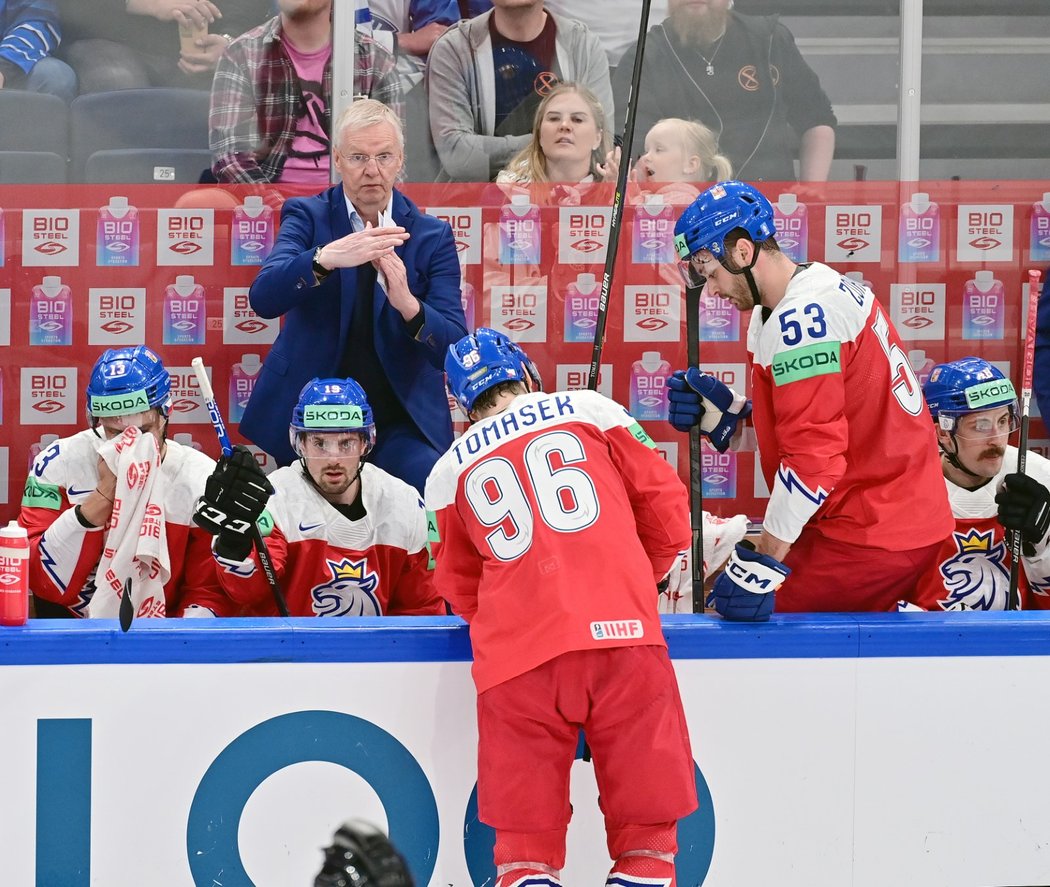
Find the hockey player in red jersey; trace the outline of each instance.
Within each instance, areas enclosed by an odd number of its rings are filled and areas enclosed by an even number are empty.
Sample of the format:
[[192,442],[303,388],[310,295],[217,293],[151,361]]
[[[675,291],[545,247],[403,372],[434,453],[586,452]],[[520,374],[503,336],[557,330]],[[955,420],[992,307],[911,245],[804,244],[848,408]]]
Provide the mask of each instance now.
[[[895,329],[870,289],[819,263],[795,264],[777,247],[771,202],[751,185],[729,180],[710,187],[678,218],[674,241],[688,286],[702,286],[751,315],[747,339],[753,401],[747,400],[695,366],[676,373],[668,380],[671,424],[684,431],[697,422],[716,448],[724,452],[748,415],[753,419],[763,473],[771,492],[756,553],[739,545],[714,589],[713,604],[724,615],[748,619],[747,607],[737,607],[750,588],[774,589],[777,579],[762,572],[777,561],[792,572],[776,595],[777,611],[885,611],[914,592],[918,577],[928,572],[953,526],[928,411]],[[766,559],[757,570],[756,557]]]
[[19,520],[28,530],[31,545],[30,582],[39,615],[99,615],[91,602],[96,592],[96,570],[113,545],[108,544],[115,507],[117,476],[99,453],[105,442],[120,436],[129,425],[154,436],[159,453],[162,488],[154,505],[161,509],[170,577],[163,586],[164,602],[136,615],[235,616],[236,609],[220,589],[210,549],[210,537],[192,523],[193,508],[215,463],[204,454],[166,438],[171,401],[169,375],[158,355],[146,346],[106,350],[95,363],[86,389],[86,408],[91,427],[52,443],[35,458],[26,483]]
[[314,379],[303,388],[291,419],[289,437],[300,462],[277,470],[267,478],[246,448],[236,448],[232,456],[220,460],[198,506],[194,520],[217,536],[214,547],[221,583],[231,598],[260,615],[277,615],[269,586],[257,560],[247,531],[268,506],[271,519],[259,521],[292,616],[445,615],[446,609],[431,580],[426,520],[422,501],[414,488],[364,460],[375,443],[375,423],[363,389],[352,379]]
[[1016,473],[1018,450],[1008,444],[1009,435],[1019,427],[1019,410],[1013,385],[996,366],[974,356],[933,367],[923,391],[935,424],[945,482],[955,521],[955,529],[944,543],[933,569],[922,578],[916,596],[910,603],[926,610],[1006,610],[1011,568],[1011,552],[1004,526],[1022,533],[1022,563],[1018,587],[1022,609],[1050,609],[1050,495],[1050,461],[1034,453],[1027,454],[1026,475]]
[[424,494],[437,526],[435,581],[440,592],[469,624],[478,697],[478,802],[480,819],[495,828],[496,887],[559,885],[570,815],[569,778],[581,728],[591,747],[613,867],[607,884],[673,885],[677,820],[697,808],[692,755],[678,689],[658,619],[656,585],[691,539],[686,489],[672,467],[657,454],[649,437],[623,408],[594,391],[542,393],[535,368],[523,351],[500,332],[482,328],[450,347],[445,366],[451,392],[474,423],[434,465]]

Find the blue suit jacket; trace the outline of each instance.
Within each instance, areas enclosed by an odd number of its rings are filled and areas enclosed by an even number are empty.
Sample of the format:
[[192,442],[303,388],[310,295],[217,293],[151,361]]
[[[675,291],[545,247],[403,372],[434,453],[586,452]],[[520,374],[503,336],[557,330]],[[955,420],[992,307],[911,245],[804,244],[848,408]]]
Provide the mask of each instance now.
[[[340,269],[316,286],[311,260],[315,249],[352,232],[341,184],[312,197],[286,200],[277,242],[249,290],[252,309],[263,318],[283,317],[282,329],[265,360],[239,426],[241,434],[286,465],[296,459],[287,435],[292,412],[304,384],[314,377],[335,376],[344,350],[357,293],[357,268]],[[446,222],[423,213],[398,190],[393,191],[392,218],[411,235],[396,251],[406,266],[409,289],[424,305],[424,324],[414,339],[378,284],[374,288],[374,341],[379,358],[393,389],[418,428],[442,452],[453,442],[452,426],[444,384],[443,366],[448,347],[467,333],[460,293],[460,267],[451,229]]]

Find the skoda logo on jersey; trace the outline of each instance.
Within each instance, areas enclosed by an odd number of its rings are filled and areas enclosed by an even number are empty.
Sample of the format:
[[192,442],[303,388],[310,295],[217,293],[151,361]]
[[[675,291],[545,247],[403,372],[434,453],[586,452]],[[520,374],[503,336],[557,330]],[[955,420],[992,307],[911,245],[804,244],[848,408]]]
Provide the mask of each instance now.
[[318,616],[382,616],[383,612],[376,593],[379,582],[378,573],[369,569],[366,556],[358,560],[346,558],[339,562],[328,560],[327,565],[333,577],[332,582],[311,588],[311,598],[313,613]]

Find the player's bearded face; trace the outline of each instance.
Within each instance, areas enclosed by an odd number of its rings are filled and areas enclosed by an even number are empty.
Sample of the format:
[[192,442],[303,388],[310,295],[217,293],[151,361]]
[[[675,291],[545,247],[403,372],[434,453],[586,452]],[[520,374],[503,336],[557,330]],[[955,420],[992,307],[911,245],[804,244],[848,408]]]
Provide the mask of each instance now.
[[338,496],[346,492],[356,477],[364,445],[364,439],[359,433],[347,434],[308,434],[301,440],[299,450],[312,479],[325,496]]
[[731,273],[716,259],[709,252],[701,251],[696,258],[701,262],[700,272],[707,276],[704,294],[718,296],[728,301],[740,311],[750,310],[755,304],[752,293],[744,275]]

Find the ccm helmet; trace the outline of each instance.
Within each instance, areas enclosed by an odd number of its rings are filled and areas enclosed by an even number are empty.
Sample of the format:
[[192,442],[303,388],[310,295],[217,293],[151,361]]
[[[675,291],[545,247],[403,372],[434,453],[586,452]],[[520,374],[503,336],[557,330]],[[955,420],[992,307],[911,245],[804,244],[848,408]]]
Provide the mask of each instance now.
[[450,347],[445,362],[445,368],[451,393],[460,406],[469,414],[478,398],[487,390],[502,382],[530,380],[534,390],[542,390],[539,371],[525,352],[504,334],[490,328],[480,327],[475,332],[464,337]]
[[682,213],[675,226],[674,244],[680,263],[680,270],[689,287],[703,286],[704,276],[690,259],[701,250],[707,250],[720,262],[725,256],[725,236],[736,228],[743,228],[754,243],[758,244],[775,236],[774,211],[768,199],[751,185],[738,181],[724,181],[710,187],[699,195]]
[[168,417],[172,405],[170,377],[160,357],[149,347],[142,345],[106,350],[95,363],[88,382],[86,392],[86,409],[91,426],[95,427],[101,418],[127,416],[157,408],[162,417]]
[[372,450],[375,442],[375,425],[372,411],[364,391],[353,378],[329,378],[321,379],[315,377],[304,386],[293,412],[289,430],[290,442],[294,451],[300,455],[299,436],[306,432],[351,432],[363,434],[365,440],[365,448],[362,457]]
[[324,850],[325,860],[321,871],[316,877],[313,887],[413,887],[413,880],[403,859],[383,833],[369,823],[362,820],[353,820],[343,824],[335,833],[332,844]]
[[923,394],[936,424],[944,430],[952,433],[956,432],[958,418],[967,414],[1002,407],[1009,407],[1012,431],[1018,426],[1019,418],[1018,402],[1013,385],[997,367],[982,359],[975,357],[968,357],[947,363],[937,365],[933,368],[923,389]]

